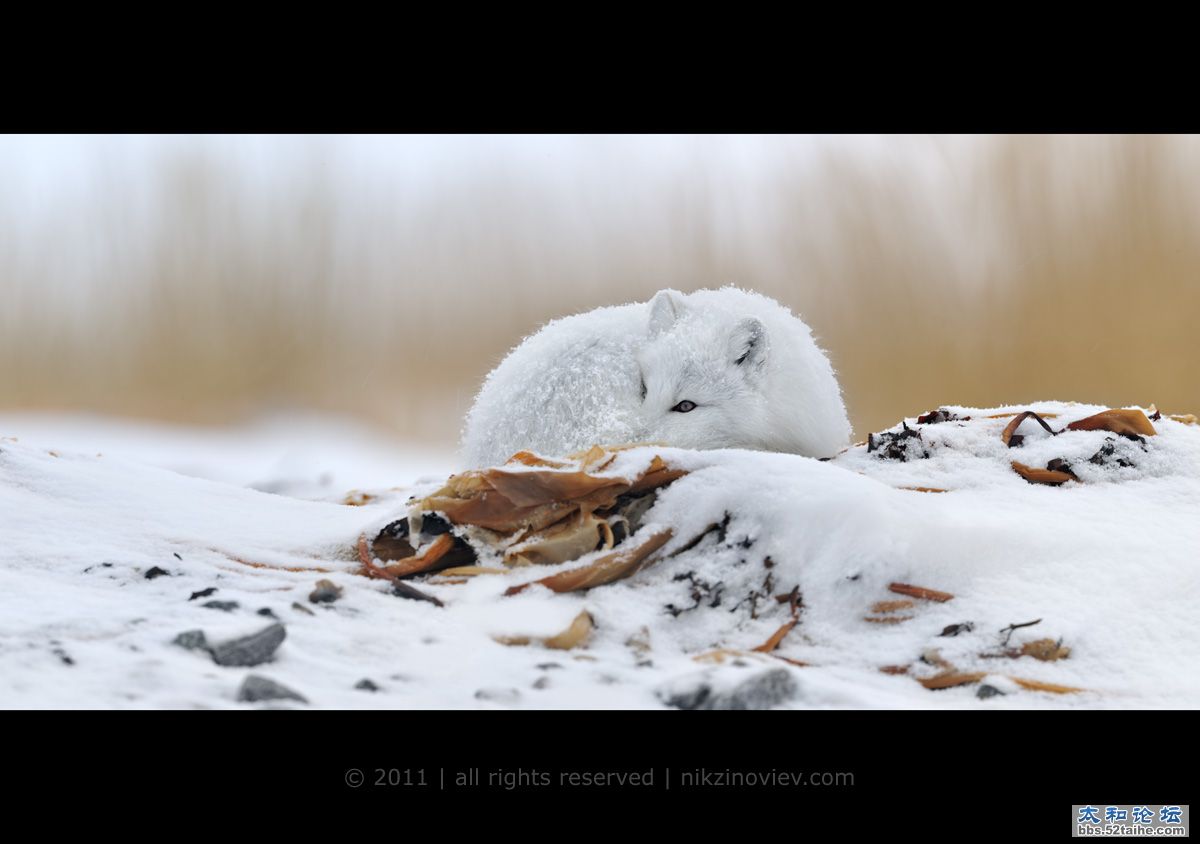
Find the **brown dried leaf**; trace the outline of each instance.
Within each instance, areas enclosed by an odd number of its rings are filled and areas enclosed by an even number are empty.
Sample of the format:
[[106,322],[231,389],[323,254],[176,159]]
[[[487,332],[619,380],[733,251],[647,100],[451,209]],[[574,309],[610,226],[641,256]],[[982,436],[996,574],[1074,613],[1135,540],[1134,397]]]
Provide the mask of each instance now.
[[919,678],[919,682],[926,688],[932,690],[937,690],[975,683],[987,676],[987,672],[979,672],[961,673],[952,669],[927,678]]
[[365,533],[359,536],[357,544],[357,552],[365,574],[369,577],[382,578],[391,581],[395,594],[401,597],[428,602],[440,607],[444,606],[443,602],[434,596],[421,591],[402,581],[395,575],[382,568],[375,565],[371,558]]
[[[1003,413],[999,414],[993,414],[982,418],[991,419],[1005,419],[1013,417],[1016,414],[1010,413]],[[1041,412],[1037,414],[1043,419],[1049,419],[1056,418],[1060,415],[1056,413]]]
[[1054,431],[1045,421],[1043,416],[1033,411],[1024,411],[1014,417],[1003,430],[1001,434],[1002,442],[1011,447],[1020,443],[1022,439],[1012,442],[1015,433],[1021,423],[1027,419],[1032,418],[1036,421],[1048,432],[1052,435],[1056,435],[1059,432]]
[[667,528],[648,536],[636,545],[626,546],[602,556],[590,564],[554,574],[536,581],[511,587],[506,591],[506,595],[517,594],[535,583],[545,586],[555,592],[570,592],[606,584],[633,574],[650,562],[650,556],[668,542],[672,535],[671,529]]
[[589,514],[580,513],[578,518],[572,517],[555,524],[523,540],[507,549],[504,556],[506,564],[511,564],[518,561],[524,564],[553,565],[576,559],[601,547],[611,548],[613,541],[611,529],[606,521]]
[[553,649],[567,650],[582,644],[587,640],[594,628],[594,618],[586,611],[581,611],[568,628],[555,636],[544,640],[544,646]]
[[1073,473],[1048,469],[1042,469],[1031,467],[1013,460],[1011,465],[1014,470],[1030,483],[1034,483],[1057,486],[1072,480],[1079,481]]
[[915,602],[910,600],[893,600],[889,601],[883,601],[877,602],[872,606],[871,611],[875,613],[888,613],[903,609],[907,609],[915,606]]
[[[617,477],[599,477],[584,471],[558,471],[542,466],[569,465],[544,460],[526,452],[520,452],[512,458],[517,462],[536,467],[532,470],[500,467],[469,471],[451,476],[444,487],[414,505],[414,511],[443,513],[454,524],[469,524],[504,533],[526,530],[541,530],[578,512],[588,513],[612,507],[620,495],[651,490],[685,475],[686,471],[669,469],[657,455],[645,470],[634,480]],[[590,455],[604,453],[587,451],[580,458],[586,460],[600,459]]]
[[471,577],[490,574],[506,574],[509,570],[505,568],[470,565],[453,567],[441,570],[438,574],[443,577]]
[[419,555],[412,556],[384,567],[387,572],[396,577],[405,577],[429,571],[438,566],[449,553],[455,544],[455,537],[449,533],[443,533],[435,538],[431,544]]
[[951,600],[954,596],[952,594],[935,590],[897,582],[889,583],[888,589],[893,592],[911,597],[938,602],[945,602]]
[[1010,677],[1010,679],[1025,689],[1062,694],[1074,693],[1086,691],[1085,689],[1048,683],[1034,680],[1028,680],[1017,677]]
[[583,644],[590,635],[594,627],[594,618],[586,611],[581,611],[564,631],[551,637],[543,639],[537,639],[526,636],[497,636],[493,639],[501,644],[512,646],[523,646],[537,643],[550,649],[568,650]]
[[798,622],[799,618],[793,618],[784,624],[763,644],[753,648],[752,651],[759,652],[768,653],[775,650],[791,630],[795,627]]
[[1154,436],[1157,432],[1143,411],[1139,409],[1111,409],[1068,424],[1066,429],[1081,431],[1103,430],[1119,434],[1135,436]]
[[1061,641],[1045,638],[1025,643],[1020,649],[1020,655],[1030,656],[1041,661],[1055,661],[1069,657],[1071,651],[1069,647],[1061,647]]
[[516,453],[506,461],[505,465],[513,463],[520,463],[528,466],[558,468],[564,468],[568,466],[568,463],[556,461],[541,457],[528,451],[521,451]]

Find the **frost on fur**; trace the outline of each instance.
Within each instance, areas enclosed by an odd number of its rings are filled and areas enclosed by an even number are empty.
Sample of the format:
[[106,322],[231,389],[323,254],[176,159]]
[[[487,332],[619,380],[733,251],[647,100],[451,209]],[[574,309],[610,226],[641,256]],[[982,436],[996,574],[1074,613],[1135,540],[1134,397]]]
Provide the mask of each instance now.
[[738,448],[796,453],[816,457],[830,457],[849,442],[850,426],[831,363],[814,341],[808,327],[778,302],[756,293],[728,287],[685,294],[672,290],[659,291],[649,302],[602,308],[552,321],[518,345],[487,378],[467,417],[463,442],[464,463],[474,467],[500,464],[517,451],[529,450],[548,456],[561,456],[599,444],[653,441],[693,449]]

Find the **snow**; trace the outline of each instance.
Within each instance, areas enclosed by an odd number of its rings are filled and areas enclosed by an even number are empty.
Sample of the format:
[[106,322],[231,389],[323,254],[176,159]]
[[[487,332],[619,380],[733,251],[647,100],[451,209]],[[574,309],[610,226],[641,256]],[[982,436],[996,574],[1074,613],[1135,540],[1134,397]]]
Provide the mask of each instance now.
[[[387,583],[358,576],[354,542],[403,514],[406,496],[431,492],[445,477],[418,479],[418,466],[384,478],[378,487],[403,486],[360,508],[281,495],[177,473],[104,450],[70,435],[55,445],[53,432],[0,442],[0,707],[226,708],[271,706],[341,708],[661,708],[669,698],[706,683],[719,696],[770,670],[791,676],[783,708],[1194,708],[1200,698],[1197,550],[1200,546],[1200,428],[1161,418],[1145,445],[1121,440],[1132,467],[1087,462],[1113,434],[1073,431],[1053,438],[1028,420],[1023,445],[1009,450],[999,439],[1007,420],[982,417],[1030,409],[1057,415],[1054,429],[1106,408],[1041,401],[1009,409],[947,408],[972,420],[919,426],[928,459],[886,460],[858,445],[828,462],[788,454],[642,447],[623,452],[604,472],[631,477],[655,455],[690,473],[661,491],[641,530],[670,527],[674,536],[657,562],[625,580],[582,593],[554,594],[539,586],[505,597],[506,588],[588,560],[474,578],[463,584],[413,581],[445,606],[394,597]],[[205,654],[171,644],[184,630],[203,629],[211,642],[252,633],[272,623],[258,609],[269,608],[287,627],[287,637],[271,662],[252,668],[219,667]],[[915,599],[902,624],[867,623],[873,603],[904,598],[887,588],[897,581],[953,594],[945,603]],[[494,637],[552,637],[586,609],[597,625],[585,646],[568,651],[500,644]],[[980,700],[978,683],[931,692],[916,680],[939,672],[922,657],[981,673],[1002,694]],[[309,702],[237,703],[236,692],[247,674],[263,675],[303,694]],[[1040,623],[1011,631],[1007,648],[1050,637],[1072,650],[1061,661],[998,657],[1005,627],[1038,619]],[[1055,487],[1029,484],[1009,468],[1013,459],[1037,467],[1064,457],[1082,480]],[[751,652],[790,619],[788,604],[773,598],[795,587],[802,598],[799,621],[773,654]],[[341,600],[311,605],[306,597],[321,577],[343,586]],[[1012,677],[1083,689],[1067,695],[1021,689]],[[696,546],[672,555],[709,527],[726,522]],[[208,600],[238,601],[231,613],[202,606]],[[381,687],[375,694],[353,688],[364,677]],[[973,629],[948,637],[944,628],[969,622]],[[721,660],[703,656],[721,648],[739,653]],[[907,675],[882,673],[883,666],[909,666]],[[905,490],[904,486],[944,488],[944,494]],[[355,478],[338,476],[342,486],[370,486]],[[170,575],[146,579],[154,565]],[[215,586],[212,598],[188,598]]]

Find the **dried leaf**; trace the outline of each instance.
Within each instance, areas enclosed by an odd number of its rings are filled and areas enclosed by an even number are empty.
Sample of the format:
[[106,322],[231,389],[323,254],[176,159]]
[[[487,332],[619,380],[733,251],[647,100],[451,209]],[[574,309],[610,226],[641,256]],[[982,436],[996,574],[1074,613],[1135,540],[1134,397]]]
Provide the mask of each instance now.
[[521,646],[537,643],[552,649],[567,650],[577,647],[585,642],[594,628],[594,618],[586,611],[581,611],[564,631],[551,637],[545,638],[540,640],[525,636],[502,636],[492,637],[499,643],[512,646]]
[[1046,638],[1025,643],[1020,649],[1019,655],[1029,656],[1042,661],[1055,661],[1069,657],[1071,651],[1069,647],[1061,647],[1061,640]]
[[447,532],[436,537],[433,542],[428,545],[422,553],[391,564],[383,568],[390,574],[397,577],[405,577],[433,570],[440,563],[445,566],[444,559],[455,545],[455,537]]
[[922,487],[905,486],[903,487],[898,487],[898,489],[910,491],[914,491],[926,493],[944,493],[950,491],[942,488]]
[[948,670],[928,678],[919,678],[918,680],[926,689],[937,690],[975,683],[987,676],[986,672],[961,673],[954,670]]
[[694,661],[712,664],[723,664],[726,659],[753,659],[761,660],[765,658],[780,660],[797,667],[809,667],[809,663],[774,653],[767,653],[756,650],[748,651],[734,649],[720,648],[693,656]]
[[798,622],[799,618],[792,618],[778,629],[766,642],[752,649],[753,651],[758,652],[768,653],[775,650],[791,630],[795,627]]
[[357,544],[358,557],[363,566],[365,574],[369,577],[382,578],[388,580],[392,583],[394,592],[397,596],[428,602],[440,607],[445,606],[441,600],[412,586],[401,581],[397,576],[390,573],[383,568],[376,566],[372,560],[367,544],[366,535],[362,534],[359,538]]
[[1114,433],[1126,435],[1154,436],[1157,432],[1143,411],[1139,409],[1111,409],[1068,424],[1067,429],[1079,431],[1105,430]]
[[1013,417],[1013,418],[1001,433],[1002,442],[1012,448],[1023,443],[1023,437],[1015,438],[1014,434],[1024,420],[1031,418],[1038,422],[1051,436],[1060,433],[1055,431],[1047,424],[1042,416],[1033,411],[1025,411]]
[[516,453],[506,461],[506,464],[519,463],[529,466],[557,468],[566,468],[569,464],[564,462],[556,461],[541,457],[528,451],[521,451]]
[[1086,691],[1085,689],[1048,683],[1034,680],[1028,680],[1016,677],[1010,677],[1011,680],[1026,689],[1037,691],[1042,691],[1060,694],[1076,693]]
[[473,525],[504,533],[526,530],[542,530],[575,514],[611,508],[622,494],[649,491],[685,475],[687,471],[669,469],[657,455],[645,470],[634,480],[592,475],[585,471],[556,471],[542,466],[556,461],[543,461],[534,455],[523,456],[519,453],[513,457],[519,462],[537,465],[532,470],[499,467],[465,472],[452,476],[444,487],[414,505],[414,510],[420,512],[440,512],[453,523]]
[[511,564],[519,559],[524,564],[553,565],[576,559],[601,547],[610,549],[613,544],[613,534],[607,521],[582,512],[576,517],[571,517],[534,534],[507,549],[504,556],[506,563]]
[[1011,465],[1014,470],[1030,483],[1034,483],[1057,486],[1072,480],[1079,481],[1073,473],[1048,469],[1040,469],[1028,466],[1013,460]]
[[892,600],[890,601],[881,601],[877,602],[872,606],[871,611],[875,613],[885,613],[894,612],[901,609],[907,609],[915,606],[915,602],[910,600]]
[[879,624],[898,624],[910,620],[912,620],[913,616],[868,616],[863,619],[868,622]]
[[509,570],[505,568],[472,565],[454,567],[441,570],[438,574],[443,577],[471,577],[490,574],[506,574]]
[[[1016,414],[1010,413],[1003,413],[999,414],[993,414],[982,418],[991,419],[1005,419],[1013,417]],[[1037,414],[1043,419],[1049,419],[1056,418],[1060,415],[1056,413],[1041,412]]]
[[888,589],[893,592],[911,597],[938,602],[945,602],[951,600],[954,596],[949,593],[934,590],[903,583],[894,582],[889,584]]
[[924,663],[949,671],[954,670],[954,666],[942,656],[937,648],[928,648],[920,655],[920,660]]
[[582,611],[573,621],[571,625],[563,632],[545,640],[543,644],[548,648],[565,650],[573,648],[585,642],[594,628],[594,619],[588,612]]
[[506,591],[506,595],[517,594],[535,583],[545,586],[555,592],[570,592],[606,584],[633,574],[649,562],[652,554],[668,542],[672,535],[671,529],[666,528],[648,536],[636,545],[624,547],[604,555],[588,565],[554,574],[536,581],[511,587]]
[[743,656],[742,652],[730,649],[717,649],[699,654],[692,657],[694,661],[705,663],[718,664],[723,664],[726,659],[730,658]]

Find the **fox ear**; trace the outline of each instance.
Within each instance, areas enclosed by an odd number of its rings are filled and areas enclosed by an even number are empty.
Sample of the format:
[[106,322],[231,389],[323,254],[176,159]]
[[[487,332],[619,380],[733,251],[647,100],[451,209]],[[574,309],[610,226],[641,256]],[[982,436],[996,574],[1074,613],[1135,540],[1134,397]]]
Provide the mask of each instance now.
[[762,322],[756,318],[750,317],[740,321],[733,330],[730,340],[730,350],[734,365],[748,372],[756,372],[761,369],[767,358],[769,344],[766,329]]
[[685,307],[682,295],[672,289],[665,289],[658,292],[650,302],[650,314],[648,328],[651,337],[658,336],[669,329],[683,312]]

